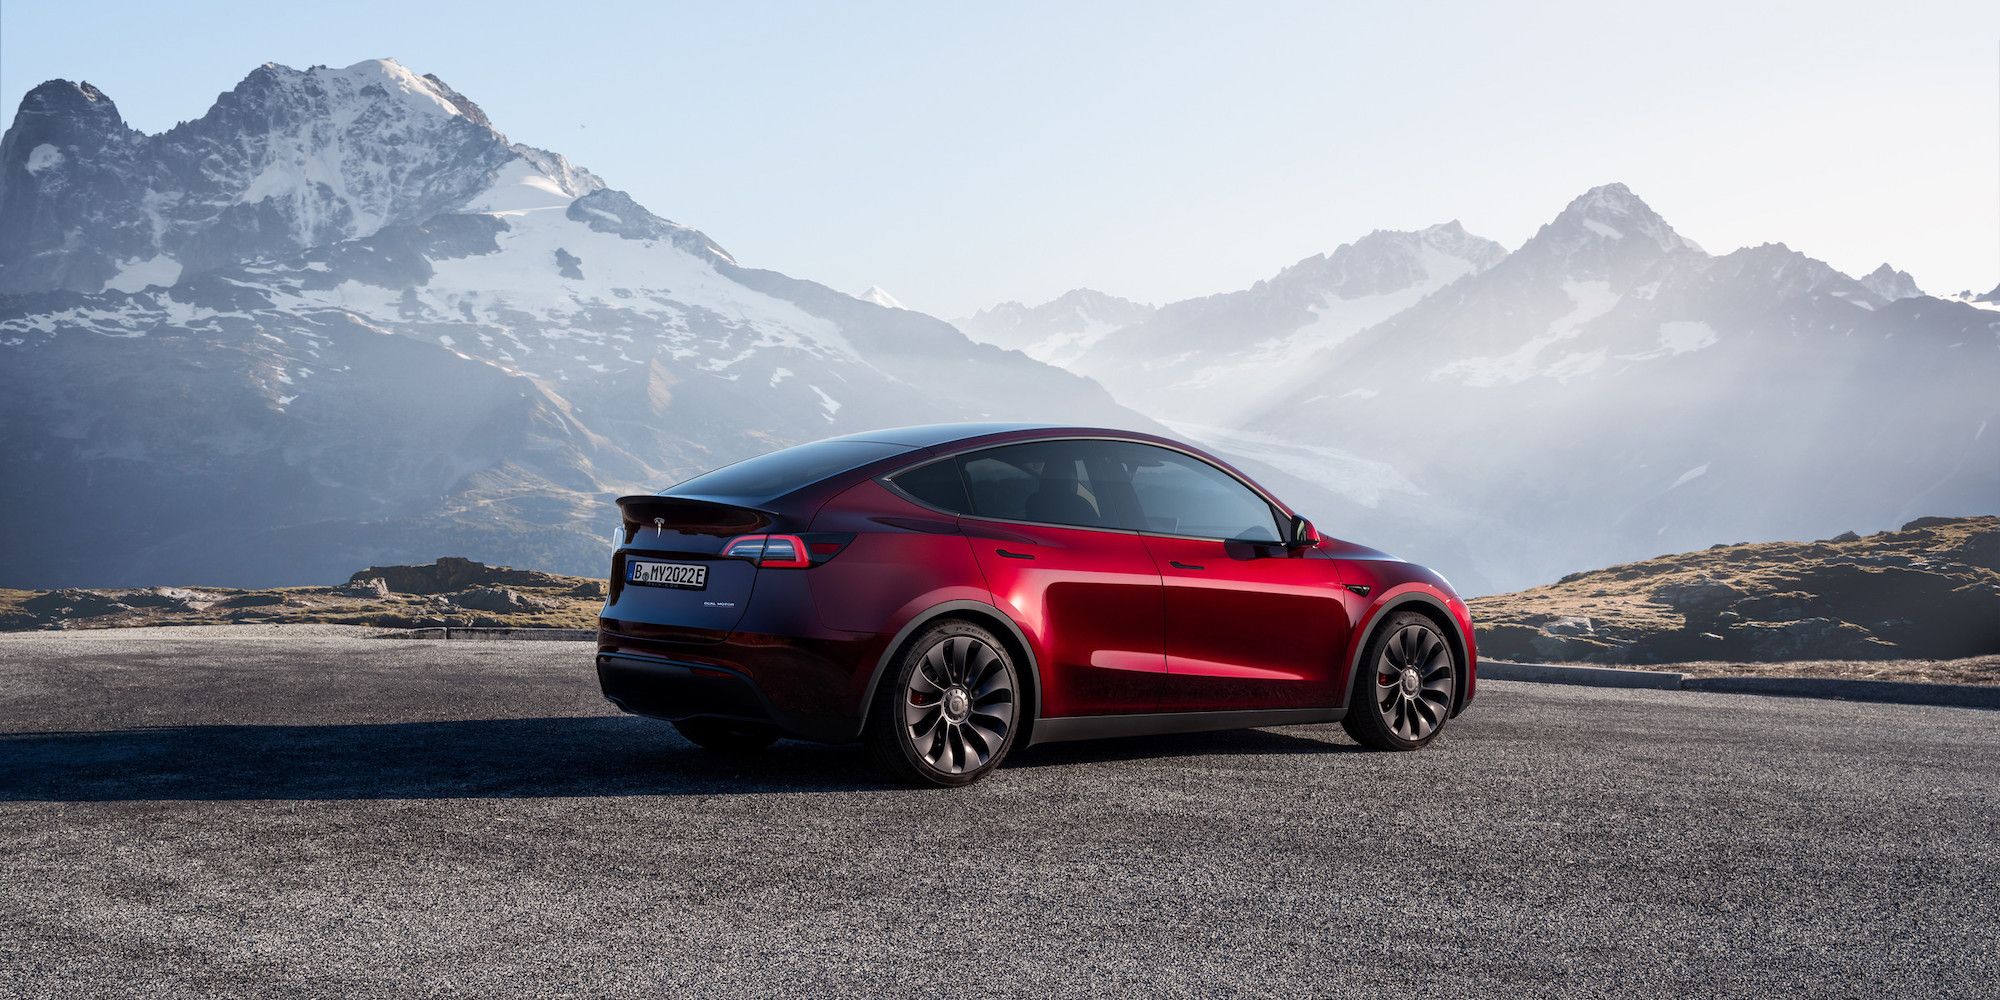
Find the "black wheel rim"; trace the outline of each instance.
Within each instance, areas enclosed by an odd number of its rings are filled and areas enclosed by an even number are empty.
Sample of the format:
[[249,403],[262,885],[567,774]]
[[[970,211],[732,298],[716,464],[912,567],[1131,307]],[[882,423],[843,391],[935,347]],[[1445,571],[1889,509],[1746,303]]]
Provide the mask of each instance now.
[[1453,665],[1448,645],[1433,628],[1412,623],[1391,634],[1376,665],[1376,700],[1382,719],[1392,733],[1406,741],[1420,741],[1434,732],[1446,717],[1452,699]]
[[993,759],[1004,744],[1015,720],[1014,677],[997,649],[982,640],[967,636],[952,636],[941,640],[925,652],[911,676],[903,706],[905,728],[918,757],[928,766],[943,773],[960,774],[979,769]]

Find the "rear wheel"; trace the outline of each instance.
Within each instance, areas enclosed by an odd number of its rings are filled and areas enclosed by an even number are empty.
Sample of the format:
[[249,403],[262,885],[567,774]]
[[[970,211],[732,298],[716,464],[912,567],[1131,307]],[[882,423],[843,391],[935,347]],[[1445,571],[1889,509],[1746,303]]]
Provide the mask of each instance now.
[[1404,751],[1422,748],[1437,736],[1448,720],[1455,692],[1456,664],[1452,649],[1433,620],[1417,612],[1393,613],[1376,631],[1360,664],[1342,727],[1360,744],[1374,749]]
[[749,753],[766,748],[778,738],[776,730],[751,724],[727,722],[722,720],[697,718],[672,723],[678,732],[691,742],[708,750],[725,753]]
[[1003,644],[987,630],[969,622],[953,620],[936,624],[922,631],[879,681],[865,739],[876,761],[893,776],[906,782],[943,786],[963,786],[979,779],[998,766],[1012,747],[1021,720],[1020,683],[1016,667]]

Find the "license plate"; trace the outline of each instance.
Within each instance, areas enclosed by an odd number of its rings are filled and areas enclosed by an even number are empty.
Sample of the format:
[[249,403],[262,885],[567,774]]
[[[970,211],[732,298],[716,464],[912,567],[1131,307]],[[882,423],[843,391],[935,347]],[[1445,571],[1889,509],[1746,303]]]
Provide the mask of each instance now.
[[628,582],[635,584],[697,590],[705,589],[708,567],[704,565],[637,560],[628,562]]

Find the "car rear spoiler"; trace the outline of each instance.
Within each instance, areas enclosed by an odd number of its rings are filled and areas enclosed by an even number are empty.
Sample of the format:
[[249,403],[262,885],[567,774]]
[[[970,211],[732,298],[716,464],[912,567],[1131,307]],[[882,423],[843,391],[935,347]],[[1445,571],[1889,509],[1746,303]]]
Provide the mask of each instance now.
[[756,508],[703,499],[648,494],[620,497],[616,502],[624,522],[624,541],[630,542],[638,530],[650,527],[687,534],[725,537],[766,531],[780,520],[774,513]]

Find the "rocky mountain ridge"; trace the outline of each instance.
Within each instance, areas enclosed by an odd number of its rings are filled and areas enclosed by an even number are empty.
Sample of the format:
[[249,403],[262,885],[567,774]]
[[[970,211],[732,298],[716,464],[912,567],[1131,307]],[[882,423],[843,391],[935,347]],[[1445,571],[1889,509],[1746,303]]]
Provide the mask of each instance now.
[[1733,544],[1572,574],[1552,585],[1472,600],[1482,656],[1516,661],[1642,664],[1708,661],[1951,659],[2000,655],[2000,517],[1926,517],[1868,537],[1849,532],[1821,541]]

